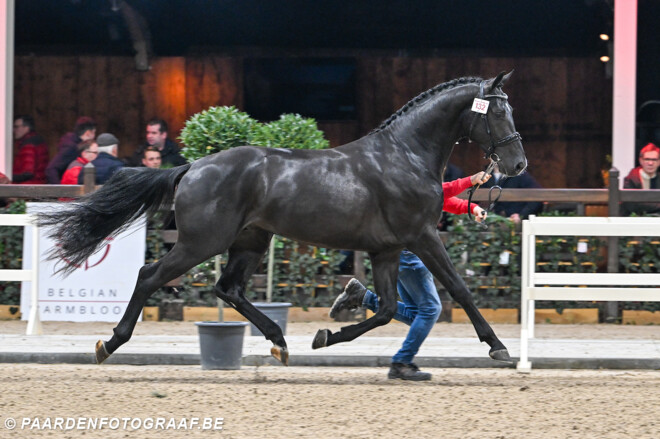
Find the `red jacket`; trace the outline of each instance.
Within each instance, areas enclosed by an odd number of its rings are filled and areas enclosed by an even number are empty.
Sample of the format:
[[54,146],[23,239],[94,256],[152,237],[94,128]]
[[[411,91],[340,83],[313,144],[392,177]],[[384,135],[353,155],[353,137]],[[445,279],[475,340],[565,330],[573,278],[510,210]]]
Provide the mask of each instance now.
[[[623,187],[626,189],[643,189],[640,173],[643,167],[639,166],[630,171],[630,172],[625,178]],[[660,180],[658,172],[655,177],[650,180],[650,189],[660,189]]]
[[46,184],[45,170],[49,160],[49,155],[48,148],[43,138],[33,131],[29,131],[23,138],[16,141],[15,146],[16,155],[13,165],[13,179],[15,184]]
[[[443,210],[453,214],[464,214],[468,213],[468,201],[457,198],[456,196],[465,190],[472,186],[471,177],[465,177],[460,179],[449,182],[443,183],[444,200],[443,203]],[[473,203],[473,209],[477,205]]]
[[64,173],[61,180],[61,184],[71,184],[75,185],[78,184],[78,177],[82,170],[84,165],[90,162],[82,157],[78,157],[76,160],[70,163],[67,169]]

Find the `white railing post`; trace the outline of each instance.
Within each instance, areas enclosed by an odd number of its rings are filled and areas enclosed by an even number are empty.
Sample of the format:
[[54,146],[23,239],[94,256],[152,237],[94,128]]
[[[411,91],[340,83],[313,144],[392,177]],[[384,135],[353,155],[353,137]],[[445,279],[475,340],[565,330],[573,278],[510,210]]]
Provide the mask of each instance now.
[[39,258],[39,230],[36,225],[32,225],[32,246],[31,253],[32,251],[31,263],[32,267],[30,275],[31,279],[31,308],[26,331],[26,335],[41,335],[43,332],[40,319],[39,306],[38,274]]
[[0,269],[0,280],[5,281],[31,281],[31,301],[29,318],[26,331],[26,335],[38,335],[42,334],[42,329],[39,311],[38,282],[39,248],[39,231],[36,225],[36,217],[28,214],[0,214],[0,226],[31,226],[32,230],[32,246],[31,269],[23,269],[19,270],[7,269]]

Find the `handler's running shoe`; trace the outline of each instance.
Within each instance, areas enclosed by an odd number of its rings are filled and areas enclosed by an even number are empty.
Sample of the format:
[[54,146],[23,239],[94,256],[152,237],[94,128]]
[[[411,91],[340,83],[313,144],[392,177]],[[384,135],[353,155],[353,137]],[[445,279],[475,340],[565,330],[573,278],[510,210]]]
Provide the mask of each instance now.
[[414,363],[407,364],[401,363],[392,363],[388,375],[388,379],[398,379],[416,381],[420,381],[431,380],[432,375],[430,373],[422,372],[419,369]]
[[332,306],[329,313],[330,318],[334,318],[341,310],[348,309],[355,309],[361,306],[366,292],[367,288],[362,285],[356,278],[352,278],[347,284],[342,293],[337,297]]

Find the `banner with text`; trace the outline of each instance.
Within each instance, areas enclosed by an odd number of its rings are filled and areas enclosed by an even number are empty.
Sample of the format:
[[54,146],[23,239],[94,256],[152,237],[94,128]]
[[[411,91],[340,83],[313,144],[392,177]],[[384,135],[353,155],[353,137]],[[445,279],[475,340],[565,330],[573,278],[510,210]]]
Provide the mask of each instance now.
[[[66,277],[55,273],[56,268],[67,262],[60,260],[46,261],[46,255],[57,243],[46,236],[48,228],[39,228],[39,302],[40,320],[45,321],[95,321],[118,322],[123,315],[134,289],[139,270],[145,264],[146,230],[146,221],[142,219],[132,224],[130,228],[115,237],[107,238],[101,248],[79,267]],[[21,312],[23,321],[28,319],[31,304],[30,289],[30,282],[23,282],[21,292]],[[26,227],[24,235],[23,258],[25,270],[31,268],[31,248],[32,240],[31,227]],[[27,203],[27,213],[36,213],[42,210],[56,208],[54,203]]]

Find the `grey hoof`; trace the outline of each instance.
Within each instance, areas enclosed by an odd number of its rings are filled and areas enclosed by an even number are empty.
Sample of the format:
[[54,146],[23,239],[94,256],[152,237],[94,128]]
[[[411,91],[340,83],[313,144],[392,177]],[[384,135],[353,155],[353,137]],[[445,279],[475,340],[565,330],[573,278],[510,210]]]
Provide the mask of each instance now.
[[283,347],[275,345],[271,348],[271,355],[279,361],[285,366],[288,366],[289,355],[287,347]]
[[312,345],[312,349],[316,349],[324,347],[326,347],[328,338],[331,332],[327,329],[320,329],[316,334],[313,341]]
[[512,361],[507,349],[501,349],[489,352],[489,356],[494,360],[503,362],[512,363]]
[[97,364],[102,364],[110,355],[107,351],[105,346],[105,342],[101,341],[103,340],[98,340],[95,347],[95,355]]

